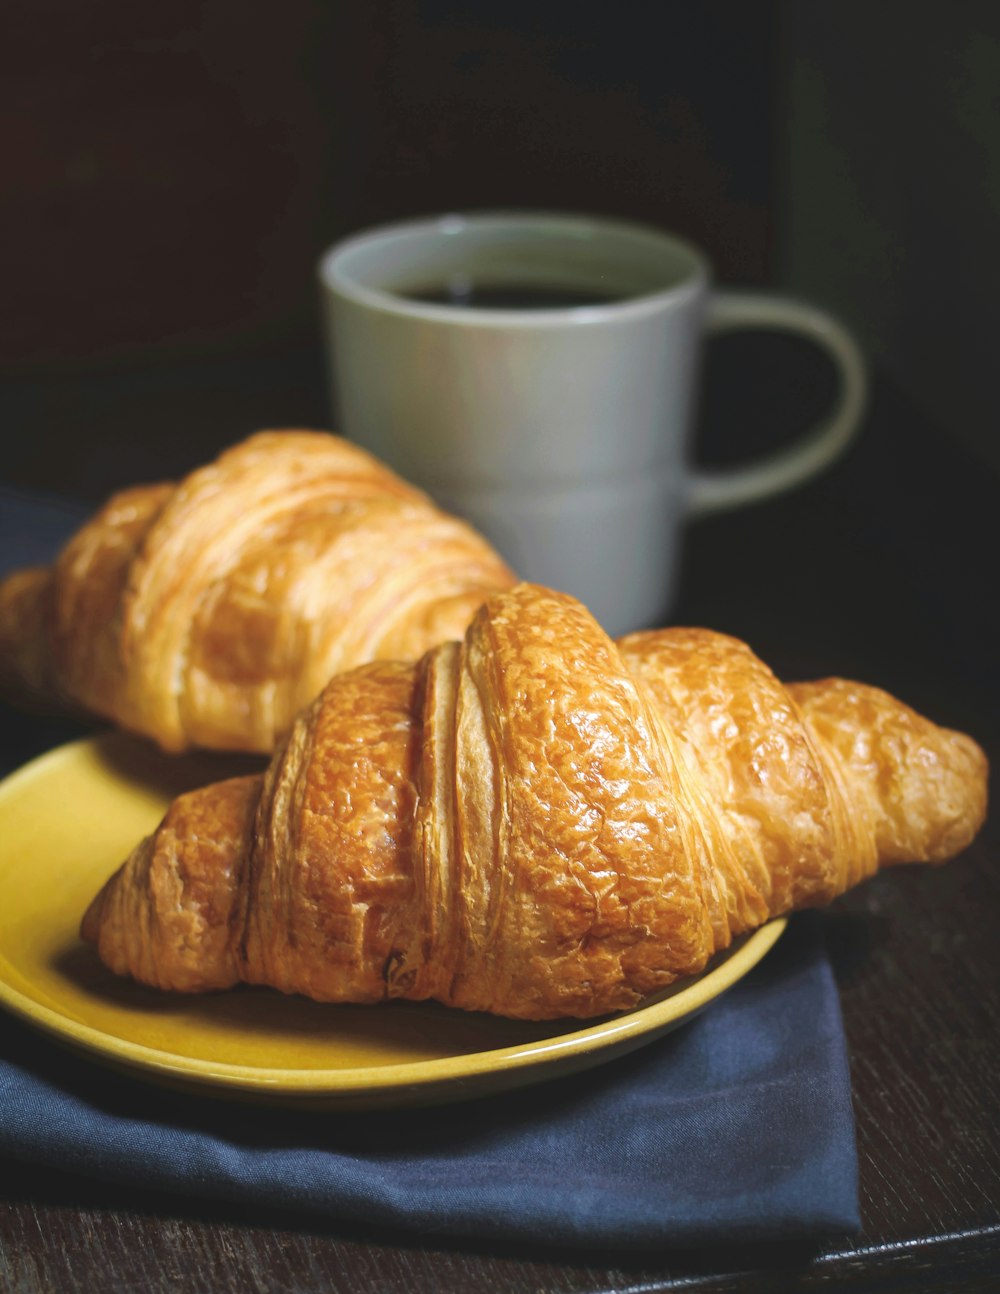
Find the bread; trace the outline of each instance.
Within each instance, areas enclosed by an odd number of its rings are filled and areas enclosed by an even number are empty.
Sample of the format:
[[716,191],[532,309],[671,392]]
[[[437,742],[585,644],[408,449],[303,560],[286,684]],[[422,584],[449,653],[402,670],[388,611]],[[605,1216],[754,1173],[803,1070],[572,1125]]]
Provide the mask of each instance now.
[[566,596],[525,583],[488,599],[461,642],[438,645],[418,663],[372,663],[334,678],[299,719],[265,774],[218,783],[179,798],[92,903],[82,928],[110,969],[159,988],[195,992],[251,982],[333,1003],[432,998],[449,1005],[523,1018],[586,1017],[627,1008],[677,979],[696,973],[735,936],[792,909],[823,904],[883,866],[910,861],[941,862],[967,846],[986,813],[986,761],[972,739],[937,727],[878,689],[836,679],[785,688],[742,642],[704,630],[648,631],[612,643],[581,605]]
[[47,697],[105,717],[174,751],[196,746],[268,753],[333,673],[375,658],[418,658],[430,645],[461,635],[484,596],[513,584],[513,576],[485,540],[363,451],[334,436],[304,430],[257,433],[179,483],[131,488],[115,495],[67,544],[52,568],[17,572],[0,584],[0,677],[8,694]]

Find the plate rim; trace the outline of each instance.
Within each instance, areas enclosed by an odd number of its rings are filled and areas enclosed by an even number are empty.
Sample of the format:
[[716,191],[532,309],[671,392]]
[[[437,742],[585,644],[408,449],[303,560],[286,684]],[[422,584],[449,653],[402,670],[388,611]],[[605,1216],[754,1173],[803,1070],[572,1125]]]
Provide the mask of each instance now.
[[[720,952],[722,960],[667,997],[588,1024],[583,1022],[554,1037],[432,1059],[334,1069],[255,1066],[184,1055],[121,1037],[75,1019],[21,991],[9,982],[5,968],[17,967],[0,951],[0,1004],[28,1024],[98,1060],[137,1069],[150,1076],[211,1089],[306,1098],[384,1096],[396,1090],[423,1091],[515,1070],[527,1070],[621,1047],[659,1033],[690,1018],[742,979],[772,948],[787,926],[788,917],[776,917],[744,936],[738,946]],[[0,803],[20,785],[73,754],[96,750],[112,733],[102,733],[65,743],[31,760],[0,781]]]

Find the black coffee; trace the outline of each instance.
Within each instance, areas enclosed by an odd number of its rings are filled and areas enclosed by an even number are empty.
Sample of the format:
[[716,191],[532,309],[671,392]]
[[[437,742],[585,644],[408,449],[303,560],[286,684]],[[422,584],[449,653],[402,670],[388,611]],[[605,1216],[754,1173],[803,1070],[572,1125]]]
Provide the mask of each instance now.
[[622,299],[622,295],[597,289],[531,284],[475,284],[462,280],[444,284],[421,286],[399,291],[397,295],[422,303],[465,307],[475,309],[498,309],[523,310],[556,309],[605,305]]

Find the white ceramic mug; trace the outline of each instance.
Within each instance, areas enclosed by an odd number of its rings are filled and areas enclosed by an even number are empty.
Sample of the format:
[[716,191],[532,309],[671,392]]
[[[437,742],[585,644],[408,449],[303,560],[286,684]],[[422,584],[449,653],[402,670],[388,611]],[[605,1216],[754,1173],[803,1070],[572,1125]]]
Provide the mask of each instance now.
[[[560,213],[452,214],[388,226],[349,238],[330,249],[319,263],[337,428],[482,530],[521,576],[577,595],[612,634],[663,621],[674,591],[679,528],[687,517],[761,499],[805,480],[836,458],[858,428],[865,397],[865,369],[856,344],[840,324],[816,307],[772,294],[712,290],[708,263],[698,250],[667,233],[621,221]],[[838,369],[841,387],[832,413],[794,444],[765,459],[727,472],[698,473],[687,462],[702,343],[705,334],[733,328],[776,328],[804,335],[828,351]]]

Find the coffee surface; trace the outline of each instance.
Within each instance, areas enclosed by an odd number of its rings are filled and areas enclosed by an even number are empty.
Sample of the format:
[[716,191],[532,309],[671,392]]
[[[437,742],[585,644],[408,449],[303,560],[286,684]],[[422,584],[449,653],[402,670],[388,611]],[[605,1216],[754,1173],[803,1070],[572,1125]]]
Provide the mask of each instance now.
[[476,284],[464,280],[449,283],[427,284],[400,291],[396,294],[406,299],[424,303],[482,309],[536,310],[569,308],[606,305],[623,299],[622,294],[596,288],[526,283],[496,284]]

